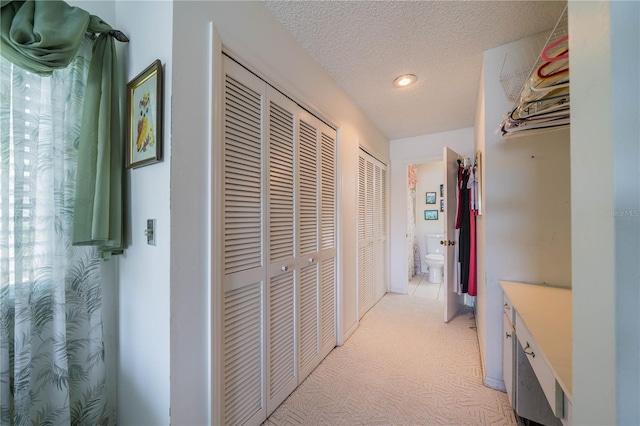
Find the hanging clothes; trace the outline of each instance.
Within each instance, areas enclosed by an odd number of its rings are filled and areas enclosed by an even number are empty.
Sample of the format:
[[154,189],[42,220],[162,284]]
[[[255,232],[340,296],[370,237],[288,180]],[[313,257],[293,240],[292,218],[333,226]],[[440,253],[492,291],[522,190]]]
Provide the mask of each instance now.
[[468,294],[471,296],[477,296],[477,262],[476,239],[476,219],[478,212],[478,186],[477,167],[475,166],[470,169],[470,177],[468,181],[467,187],[469,191],[470,203],[470,215],[469,219],[470,223],[470,242],[469,271]]
[[476,217],[478,213],[478,185],[477,166],[465,167],[458,161],[457,203],[456,226],[456,244],[454,250],[454,291],[459,294],[467,293],[471,296],[477,296],[477,262],[476,239]]
[[461,287],[462,293],[468,293],[469,273],[470,247],[470,211],[469,204],[470,202],[469,191],[467,187],[469,178],[469,172],[467,169],[463,169],[462,173],[461,190],[461,203],[460,228],[459,259],[461,272],[460,277]]
[[453,260],[454,265],[453,266],[454,273],[453,277],[454,285],[454,292],[459,295],[462,295],[461,274],[459,257],[460,245],[460,234],[461,212],[462,173],[463,169],[461,161],[457,159],[458,167],[456,174],[456,210],[454,255]]

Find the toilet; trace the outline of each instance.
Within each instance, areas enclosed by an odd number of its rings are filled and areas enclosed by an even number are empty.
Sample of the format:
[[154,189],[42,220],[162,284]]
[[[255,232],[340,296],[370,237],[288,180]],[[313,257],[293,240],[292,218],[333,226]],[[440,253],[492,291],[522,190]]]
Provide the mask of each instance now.
[[443,279],[444,255],[444,247],[440,243],[444,238],[444,234],[426,234],[426,245],[427,253],[425,257],[425,262],[428,267],[428,281],[432,283],[442,283]]

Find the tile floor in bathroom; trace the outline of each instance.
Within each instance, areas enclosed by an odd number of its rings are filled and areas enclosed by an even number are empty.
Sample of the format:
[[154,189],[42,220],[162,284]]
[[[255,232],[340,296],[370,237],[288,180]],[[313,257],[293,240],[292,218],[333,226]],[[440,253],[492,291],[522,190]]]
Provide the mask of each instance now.
[[408,281],[408,294],[414,296],[427,298],[431,300],[437,300],[441,302],[443,301],[443,291],[444,283],[432,283],[428,281],[428,273],[418,273]]

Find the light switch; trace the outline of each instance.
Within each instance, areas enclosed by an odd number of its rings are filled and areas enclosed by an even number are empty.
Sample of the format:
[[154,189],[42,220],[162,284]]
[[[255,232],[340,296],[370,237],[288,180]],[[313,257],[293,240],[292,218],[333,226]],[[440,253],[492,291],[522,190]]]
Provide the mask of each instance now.
[[144,234],[147,238],[147,244],[150,245],[156,245],[156,235],[155,231],[156,225],[156,220],[154,219],[147,219],[147,223],[146,228],[144,232]]

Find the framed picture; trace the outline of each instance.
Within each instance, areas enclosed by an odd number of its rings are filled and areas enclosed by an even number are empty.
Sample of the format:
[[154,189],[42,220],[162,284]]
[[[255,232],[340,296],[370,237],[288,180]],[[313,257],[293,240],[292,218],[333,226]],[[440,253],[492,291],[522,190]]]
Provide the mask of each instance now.
[[425,220],[438,220],[438,211],[436,210],[425,210],[424,212],[424,216]]
[[126,109],[127,117],[126,168],[134,168],[158,162],[162,159],[162,126],[163,84],[162,65],[160,60],[156,60],[136,77],[127,84]]
[[426,204],[436,204],[436,192],[427,192],[426,195]]
[[444,185],[442,184],[440,184],[440,197],[444,197]]
[[444,199],[441,199],[440,202],[440,212],[444,212]]

